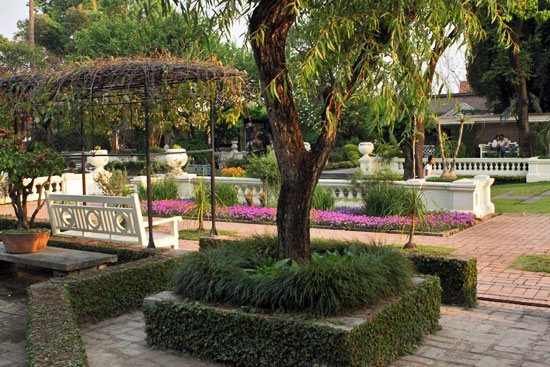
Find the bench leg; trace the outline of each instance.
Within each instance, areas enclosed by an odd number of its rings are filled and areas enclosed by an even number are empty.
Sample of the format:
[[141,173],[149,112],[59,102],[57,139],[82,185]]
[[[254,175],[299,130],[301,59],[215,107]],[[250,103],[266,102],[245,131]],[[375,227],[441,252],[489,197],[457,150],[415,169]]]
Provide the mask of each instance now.
[[179,238],[178,225],[179,221],[173,221],[172,224],[171,233],[174,239],[174,244],[173,248],[176,250],[179,249]]

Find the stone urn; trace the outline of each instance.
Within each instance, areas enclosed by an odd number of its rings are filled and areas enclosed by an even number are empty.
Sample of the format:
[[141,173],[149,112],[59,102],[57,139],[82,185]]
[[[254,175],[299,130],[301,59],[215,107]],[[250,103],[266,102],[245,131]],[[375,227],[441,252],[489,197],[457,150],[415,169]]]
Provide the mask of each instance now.
[[[109,162],[108,151],[103,149],[99,149],[95,150],[92,150],[88,153],[92,155],[87,157],[87,163],[93,166],[95,168],[94,169],[93,173],[96,174],[101,172],[104,171],[104,166],[108,164]],[[97,155],[101,155],[102,156],[97,156]]]
[[166,150],[166,155],[165,159],[167,164],[172,167],[174,175],[180,175],[184,173],[182,167],[186,165],[188,161],[188,157],[186,153],[186,149],[180,148],[173,148]]
[[32,230],[28,231],[22,230],[4,230],[1,236],[6,253],[20,254],[23,253],[32,253],[44,251],[50,236],[50,229],[40,229],[38,230]]
[[238,150],[238,141],[234,140],[232,141],[231,142],[231,151],[233,152],[237,152]]
[[311,144],[309,142],[305,141],[304,144],[304,146],[305,150],[309,152],[310,150],[311,152]]
[[371,142],[362,142],[358,145],[358,149],[363,156],[369,157],[369,153],[370,155],[374,150],[374,144]]

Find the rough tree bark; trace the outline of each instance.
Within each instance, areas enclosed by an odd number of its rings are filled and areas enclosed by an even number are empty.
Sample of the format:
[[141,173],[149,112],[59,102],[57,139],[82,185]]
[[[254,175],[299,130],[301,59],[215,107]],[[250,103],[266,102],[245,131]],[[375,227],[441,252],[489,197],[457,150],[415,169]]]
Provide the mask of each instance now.
[[[513,84],[516,97],[517,123],[519,131],[519,147],[522,155],[531,156],[531,147],[529,139],[530,130],[529,119],[529,100],[527,86],[527,81],[521,65],[520,54],[511,47],[509,53],[509,59],[510,65],[515,72],[515,80]],[[512,27],[513,31],[511,35],[513,42],[519,45],[521,37],[524,21],[521,19],[517,19]]]
[[[262,86],[270,126],[273,136],[273,141],[281,175],[281,188],[278,202],[277,217],[278,243],[278,257],[302,261],[310,257],[310,209],[314,190],[332,147],[336,135],[338,119],[343,106],[335,100],[333,87],[325,91],[325,106],[321,120],[323,124],[320,135],[311,152],[306,151],[294,101],[291,84],[286,67],[286,41],[288,32],[296,17],[290,0],[263,0],[256,7],[250,19],[249,30],[252,40],[252,47]],[[364,69],[365,51],[374,39],[366,40],[366,45],[354,68],[354,73],[347,85],[347,90],[344,99],[351,97],[358,80]],[[381,32],[373,38],[379,43],[382,38],[388,43],[389,37],[387,32]],[[256,42],[254,36],[261,33],[265,34],[261,42]],[[274,86],[277,96],[272,95],[270,85]],[[326,111],[330,111],[333,120],[329,121]]]

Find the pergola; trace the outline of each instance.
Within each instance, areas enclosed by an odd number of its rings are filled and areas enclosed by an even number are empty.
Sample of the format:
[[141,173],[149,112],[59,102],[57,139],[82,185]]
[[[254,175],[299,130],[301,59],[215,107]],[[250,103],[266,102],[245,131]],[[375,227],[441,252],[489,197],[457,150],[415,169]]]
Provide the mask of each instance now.
[[[176,100],[170,93],[162,93],[162,88],[189,82],[206,85],[215,85],[217,90],[219,83],[230,81],[241,81],[244,74],[234,69],[213,63],[209,63],[170,58],[161,59],[139,59],[97,60],[73,66],[55,72],[18,75],[0,78],[0,98],[9,98],[26,101],[38,105],[44,102],[44,96],[57,104],[63,104],[76,99],[81,106],[95,107],[119,105],[142,105],[144,110],[146,145],[146,154],[107,154],[111,155],[146,155],[147,205],[149,228],[153,228],[152,221],[150,130],[150,104]],[[212,226],[211,235],[217,235],[215,223],[214,127],[216,119],[216,103],[214,97],[208,101],[210,112],[210,149],[198,151],[191,151],[187,153],[211,152],[211,186]],[[83,194],[86,195],[84,121],[82,117],[80,123]],[[149,247],[154,249],[153,231],[149,230]],[[14,133],[18,132],[17,113],[14,113]],[[133,98],[121,98],[129,95]]]

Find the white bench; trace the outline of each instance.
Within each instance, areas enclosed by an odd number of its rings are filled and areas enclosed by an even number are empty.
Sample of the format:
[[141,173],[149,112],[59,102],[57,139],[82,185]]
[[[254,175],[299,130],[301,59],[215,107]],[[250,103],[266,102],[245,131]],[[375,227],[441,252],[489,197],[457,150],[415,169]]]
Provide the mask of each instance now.
[[[485,154],[490,151],[498,152],[496,151],[498,150],[493,150],[490,148],[492,144],[492,142],[488,142],[487,144],[480,144],[478,145],[480,153],[480,158],[483,158],[484,154]],[[519,156],[519,146],[517,142],[510,142],[508,146],[509,150],[514,150],[516,151],[518,156]]]
[[[143,220],[140,202],[137,193],[127,197],[71,195],[47,193],[46,202],[52,230],[52,235],[64,237],[80,238],[136,244],[143,246],[148,246],[148,222]],[[154,219],[153,225],[171,224],[171,233],[153,232],[155,247],[172,247],[178,250],[178,222],[182,220],[181,216],[166,218]]]

